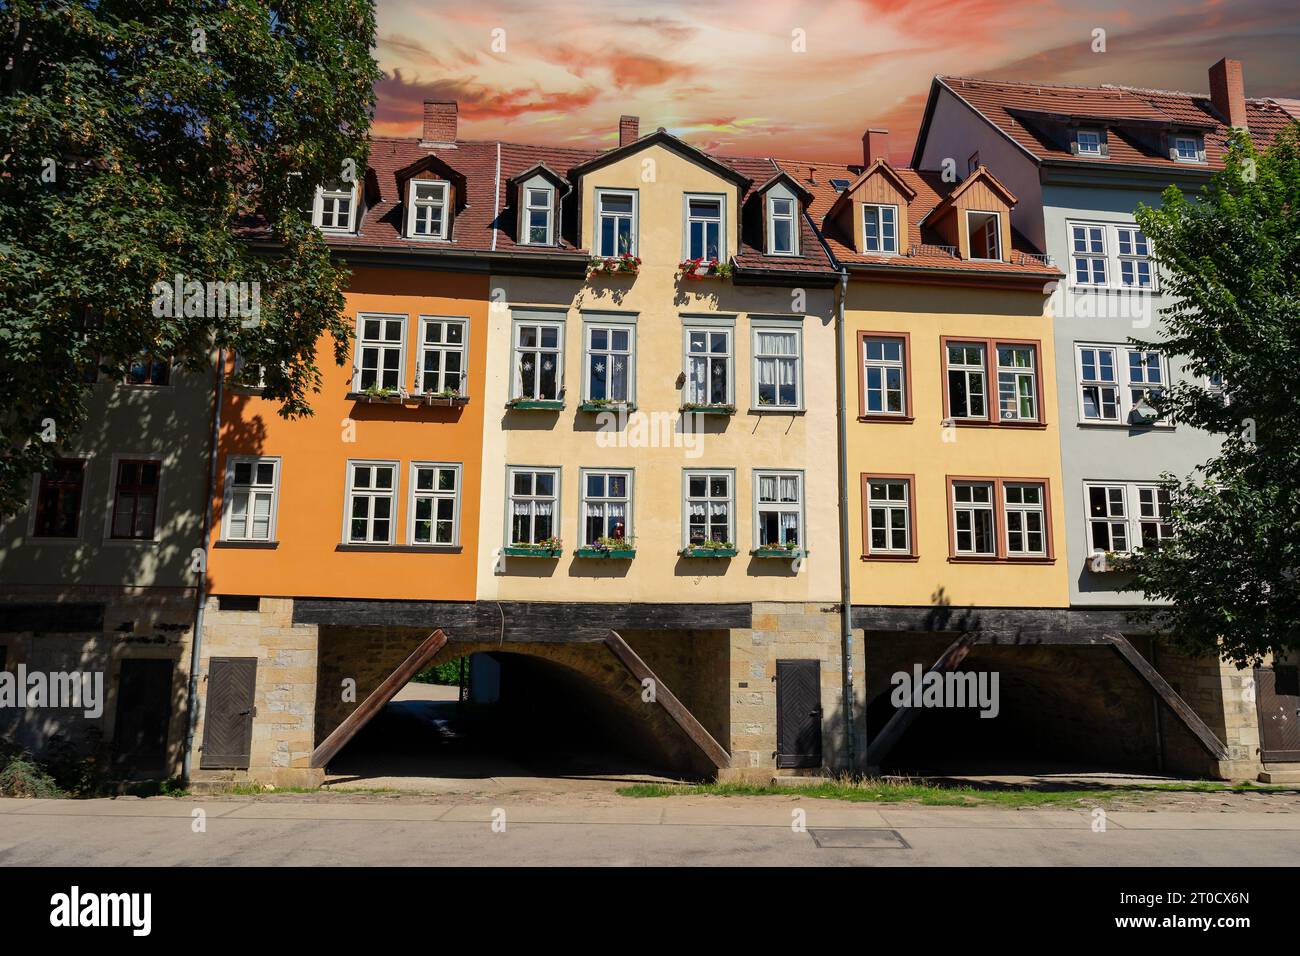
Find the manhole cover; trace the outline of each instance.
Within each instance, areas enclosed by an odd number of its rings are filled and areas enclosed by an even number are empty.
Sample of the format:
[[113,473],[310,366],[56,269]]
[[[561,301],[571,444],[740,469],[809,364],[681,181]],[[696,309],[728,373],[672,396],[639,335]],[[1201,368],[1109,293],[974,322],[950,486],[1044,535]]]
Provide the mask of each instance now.
[[826,829],[809,829],[817,848],[895,848],[910,849],[909,845],[896,830],[887,829],[846,828]]

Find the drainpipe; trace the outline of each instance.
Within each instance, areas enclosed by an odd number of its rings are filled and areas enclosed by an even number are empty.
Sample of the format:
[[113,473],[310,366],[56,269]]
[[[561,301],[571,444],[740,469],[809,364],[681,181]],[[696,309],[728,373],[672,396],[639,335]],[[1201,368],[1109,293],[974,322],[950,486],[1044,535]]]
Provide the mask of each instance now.
[[198,687],[204,613],[207,594],[207,557],[212,514],[212,503],[215,492],[218,447],[225,366],[225,348],[218,351],[209,456],[210,460],[206,497],[202,511],[202,535],[200,546],[205,556],[197,592],[197,601],[191,647],[187,701],[187,728],[183,757],[182,778],[189,783],[192,767],[192,755],[198,715]]
[[843,694],[848,770],[853,774],[857,765],[856,755],[857,751],[854,721],[854,694],[852,616],[850,573],[847,443],[847,407],[845,329],[845,313],[848,285],[848,271],[841,266],[836,308],[837,363],[836,378],[838,433],[837,443],[838,473],[838,496],[841,590],[841,627]]

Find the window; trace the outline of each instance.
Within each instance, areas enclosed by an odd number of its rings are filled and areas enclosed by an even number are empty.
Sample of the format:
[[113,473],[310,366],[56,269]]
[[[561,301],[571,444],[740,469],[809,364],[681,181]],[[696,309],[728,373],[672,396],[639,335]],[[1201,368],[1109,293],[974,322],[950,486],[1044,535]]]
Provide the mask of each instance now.
[[1153,482],[1086,482],[1085,487],[1089,542],[1092,551],[1126,553],[1135,548],[1159,548],[1174,537],[1169,487]]
[[754,544],[756,548],[771,547],[804,548],[803,523],[803,474],[799,472],[778,472],[754,471]]
[[1203,139],[1199,136],[1175,136],[1171,152],[1174,159],[1180,162],[1203,162]]
[[235,351],[232,375],[232,384],[238,388],[254,390],[259,390],[265,388],[265,369],[259,364],[249,362],[243,352]]
[[1102,133],[1099,130],[1081,129],[1076,131],[1077,154],[1083,156],[1104,156]]
[[985,345],[981,343],[949,343],[946,347],[949,417],[956,419],[971,419],[988,420],[986,389]]
[[161,358],[147,353],[136,357],[129,366],[125,378],[125,383],[129,385],[142,386],[166,386],[170,384],[170,377],[172,364],[170,358]]
[[729,471],[687,471],[685,475],[686,494],[685,499],[686,513],[684,546],[701,546],[707,542],[734,543],[733,522],[733,473]]
[[632,324],[609,325],[588,324],[586,328],[586,401],[633,402],[635,328]]
[[797,255],[797,234],[795,224],[795,204],[793,199],[771,196],[768,200],[769,217],[768,222],[768,249],[771,254],[782,255]]
[[971,260],[1002,260],[1000,224],[1000,214],[995,212],[967,211],[968,240]]
[[1129,518],[1127,506],[1127,489],[1125,485],[1090,485],[1086,487],[1088,504],[1089,540],[1094,551],[1126,553],[1129,549]]
[[1028,345],[1009,345],[999,344],[996,349],[998,358],[998,382],[1000,418],[1004,421],[1037,421],[1037,386],[1035,362],[1036,347]]
[[722,198],[687,195],[685,199],[686,205],[686,233],[687,243],[686,258],[691,259],[702,259],[706,261],[719,261],[726,257],[723,233]]
[[1071,229],[1072,241],[1072,253],[1075,283],[1079,285],[1105,285],[1107,281],[1107,261],[1104,237],[1104,228],[1100,226],[1072,225]]
[[597,238],[597,255],[604,257],[624,255],[636,255],[636,221],[637,193],[596,190],[597,218],[596,226]]
[[[1151,424],[1154,420],[1139,407],[1166,385],[1168,376],[1165,362],[1161,353],[1113,345],[1080,344],[1076,348],[1081,422],[1128,424]],[[1124,383],[1118,381],[1121,363],[1126,370]]]
[[978,168],[980,164],[980,154],[977,150],[969,156],[967,162],[967,174],[968,176],[974,173]]
[[413,180],[409,185],[408,237],[422,239],[447,239],[449,222],[448,205],[449,187],[447,182],[421,180]]
[[773,328],[755,327],[753,331],[754,391],[755,408],[802,408],[801,368],[801,328]]
[[997,553],[995,531],[994,494],[994,482],[952,482],[952,501],[955,536],[954,551],[959,556],[982,556],[995,557]]
[[509,472],[510,490],[510,521],[508,545],[533,545],[542,544],[557,536],[559,500],[558,496],[559,470],[553,469],[510,468]]
[[866,496],[865,517],[866,552],[868,557],[912,557],[916,556],[913,533],[912,476],[883,476],[863,476]]
[[685,332],[687,347],[687,364],[686,403],[694,405],[725,405],[731,403],[732,361],[732,328],[687,328]]
[[78,538],[80,531],[80,518],[85,476],[85,461],[78,459],[61,459],[53,462],[51,468],[40,475],[37,488],[35,515],[34,536],[45,538]]
[[904,337],[865,335],[861,339],[861,352],[863,364],[863,392],[862,417],[884,416],[905,419],[910,414],[909,387],[907,380],[907,341]]
[[554,189],[526,188],[524,216],[524,243],[529,244],[553,244],[553,203]]
[[1173,537],[1170,494],[1168,487],[1156,485],[1137,485],[1138,521],[1139,534],[1137,539],[1143,548],[1157,548]]
[[830,186],[837,192],[844,192],[850,184],[850,180],[842,178],[831,178],[829,181]]
[[1144,234],[1136,228],[1117,228],[1117,248],[1119,259],[1119,274],[1121,284],[1126,287],[1148,288],[1152,287],[1152,276],[1149,244]]
[[461,465],[452,463],[411,462],[410,505],[408,516],[409,544],[416,546],[427,545],[452,546],[459,544],[459,525],[461,474]]
[[155,533],[160,477],[160,462],[156,460],[119,460],[116,465],[114,495],[110,529],[110,537],[116,539],[152,539]]
[[397,489],[397,462],[348,461],[346,543],[387,545],[393,543],[393,530]]
[[467,320],[425,316],[420,316],[420,347],[417,360],[416,376],[419,389],[423,394],[466,395],[466,354]]
[[526,400],[559,401],[563,387],[563,324],[556,322],[517,321],[515,325],[515,364],[512,397]]
[[357,362],[354,369],[353,392],[360,392],[368,389],[399,390],[402,386],[404,362],[406,317],[395,315],[372,315],[360,314],[358,318]]
[[1010,557],[1046,557],[1046,546],[1044,486],[1040,484],[1006,482],[1002,484],[1005,534],[1005,554]]
[[277,510],[279,460],[274,458],[231,458],[227,464],[225,506],[223,510],[223,541],[274,541]]
[[602,538],[621,540],[631,539],[633,535],[631,517],[632,471],[584,471],[582,475],[582,502],[583,512],[582,545],[593,546]]
[[863,205],[864,223],[864,251],[890,254],[897,253],[897,206],[889,205]]
[[323,231],[342,232],[352,232],[355,191],[353,187],[344,188],[336,185],[328,187],[318,188],[313,207],[313,223]]

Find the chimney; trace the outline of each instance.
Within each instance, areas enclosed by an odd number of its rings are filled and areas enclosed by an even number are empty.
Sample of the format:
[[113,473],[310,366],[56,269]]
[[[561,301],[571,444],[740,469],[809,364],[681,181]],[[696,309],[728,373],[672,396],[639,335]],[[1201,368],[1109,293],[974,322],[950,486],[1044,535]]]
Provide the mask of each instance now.
[[1210,98],[1217,112],[1226,119],[1230,126],[1247,128],[1247,120],[1243,75],[1240,61],[1226,58],[1220,60],[1209,69]]
[[868,129],[863,135],[862,139],[863,151],[863,164],[864,168],[872,165],[876,160],[881,159],[888,161],[888,151],[889,131],[885,129]]
[[619,123],[619,147],[625,146],[635,141],[639,138],[639,117],[630,115],[621,115]]
[[422,145],[437,144],[454,144],[457,138],[458,105],[456,101],[424,101]]

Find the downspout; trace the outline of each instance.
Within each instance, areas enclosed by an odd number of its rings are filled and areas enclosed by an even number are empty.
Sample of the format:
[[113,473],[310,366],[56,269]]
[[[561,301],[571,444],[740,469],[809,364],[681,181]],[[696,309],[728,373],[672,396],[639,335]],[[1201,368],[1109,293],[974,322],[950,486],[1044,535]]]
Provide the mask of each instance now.
[[848,288],[848,271],[841,266],[836,308],[837,363],[836,378],[838,433],[837,439],[841,606],[840,610],[843,684],[843,703],[846,731],[846,744],[849,772],[854,773],[857,767],[857,747],[854,717],[854,692],[852,614],[850,571],[847,442],[847,415],[845,313]]
[[217,471],[217,459],[226,355],[223,347],[218,352],[209,457],[210,463],[205,502],[203,508],[201,548],[204,557],[197,593],[197,603],[191,647],[187,701],[188,722],[183,757],[182,778],[189,783],[192,769],[192,756],[198,716],[198,687],[204,615],[207,593],[207,558]]

